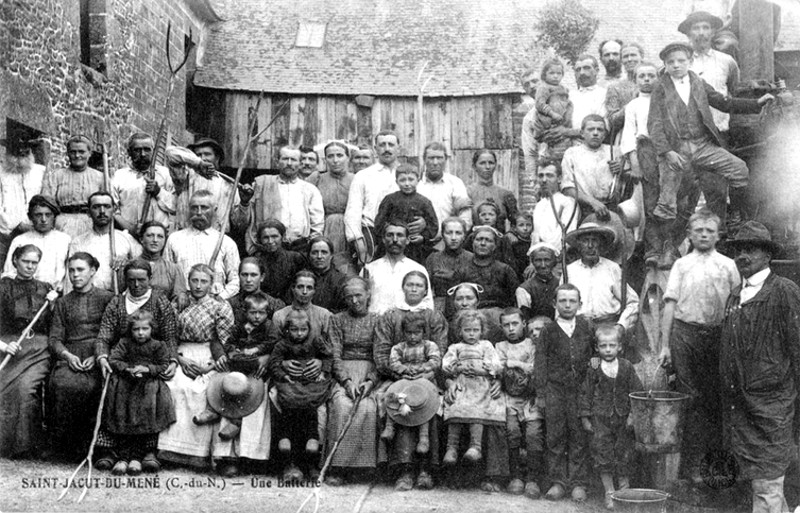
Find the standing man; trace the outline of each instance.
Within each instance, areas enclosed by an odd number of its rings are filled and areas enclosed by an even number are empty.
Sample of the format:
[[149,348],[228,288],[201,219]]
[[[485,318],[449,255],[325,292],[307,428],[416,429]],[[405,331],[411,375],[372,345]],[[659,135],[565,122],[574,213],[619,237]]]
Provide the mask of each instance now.
[[374,241],[374,220],[377,214],[379,206],[385,196],[398,190],[394,172],[399,164],[397,160],[400,148],[398,135],[390,130],[382,130],[375,136],[374,145],[378,158],[378,162],[364,169],[356,174],[351,184],[345,215],[345,228],[347,241],[354,243],[360,261],[365,263],[373,256],[368,254],[368,245],[365,239],[365,231],[369,231],[369,235]]
[[612,40],[606,40],[600,43],[598,50],[601,62],[605,69],[605,77],[600,82],[607,86],[617,80],[622,79],[621,53],[623,42],[617,38]]
[[[723,149],[718,127],[714,124],[710,106],[726,112],[759,113],[763,105],[775,99],[769,93],[756,100],[731,98],[720,94],[689,69],[692,61],[693,49],[683,42],[668,44],[659,54],[665,65],[666,73],[653,88],[648,117],[648,131],[659,159],[659,166],[666,165],[677,178],[667,184],[661,179],[660,201],[664,208],[657,208],[653,215],[666,224],[672,225],[678,217],[683,225],[695,207],[696,199],[684,203],[678,213],[678,188],[682,178],[689,180],[698,179],[708,206],[722,220],[721,229],[726,229],[726,198],[730,196],[731,226],[742,221],[742,210],[746,205],[746,189],[750,176],[745,162]],[[723,178],[727,183],[720,184],[720,180],[709,179],[703,173],[711,173]],[[684,226],[673,226],[673,233],[683,231]]]
[[[384,256],[364,266],[364,277],[368,279],[372,286],[372,299],[370,305],[370,312],[382,314],[404,301],[404,294],[402,282],[406,274],[411,271],[420,271],[428,278],[427,270],[420,264],[405,256],[405,251],[408,244],[408,229],[405,225],[395,222],[389,222],[384,229],[383,244],[386,252]],[[431,288],[429,285],[427,292],[420,306],[429,309],[434,309],[434,304]]]
[[323,234],[324,222],[324,211],[321,193],[315,186],[298,178],[301,162],[301,150],[284,145],[278,152],[278,161],[279,175],[263,175],[256,178],[253,186],[243,185],[240,189],[241,202],[237,210],[243,214],[234,220],[240,224],[240,228],[247,228],[245,239],[247,251],[252,254],[258,241],[257,229],[266,219],[279,219],[287,229],[283,241],[290,249],[303,254],[307,252],[307,244],[309,239]]
[[170,226],[171,217],[175,214],[174,187],[168,169],[163,166],[155,165],[154,179],[148,178],[148,171],[154,158],[154,139],[147,133],[134,133],[128,140],[127,152],[132,165],[116,171],[111,182],[111,193],[120,211],[114,216],[117,224],[134,236],[138,235],[139,226],[147,196],[151,197],[149,209],[144,220],[152,220],[160,222],[166,226]]
[[759,222],[746,222],[726,246],[733,251],[734,261],[744,280],[739,288],[734,289],[727,302],[721,337],[719,368],[723,417],[723,443],[732,453],[738,463],[742,478],[751,480],[753,513],[779,513],[789,511],[784,495],[784,476],[791,461],[796,457],[800,426],[797,416],[796,404],[800,382],[800,289],[794,282],[770,272],[769,263],[780,251],[780,246],[772,241],[769,231]]
[[618,134],[622,131],[625,118],[625,107],[632,100],[637,97],[638,91],[635,79],[635,69],[643,61],[644,53],[642,46],[637,43],[628,43],[622,46],[621,55],[621,60],[625,73],[624,77],[608,85],[605,102],[606,114],[611,130]]
[[[466,225],[465,231],[469,233],[472,223],[472,202],[468,195],[466,187],[462,180],[454,175],[445,172],[446,163],[448,158],[446,147],[442,143],[434,142],[429,144],[424,148],[423,158],[425,165],[425,172],[423,178],[417,186],[417,192],[428,198],[433,205],[438,220],[444,220],[450,217],[459,217],[463,219]],[[436,237],[431,241],[436,245],[436,249],[442,250],[442,228],[440,224]]]
[[[713,49],[712,44],[716,33],[723,25],[723,20],[705,11],[694,11],[679,25],[678,30],[689,37],[693,51],[690,69],[723,96],[728,96],[734,91],[739,78],[739,68],[734,58],[727,54]],[[714,123],[719,131],[723,147],[727,147],[730,115],[713,108],[711,110]]]
[[[311,147],[305,146],[300,146],[299,148],[301,155],[300,159],[299,178],[302,180],[307,180],[314,172],[318,171],[319,160],[319,156],[315,150]],[[321,171],[325,173],[325,170]]]
[[[221,233],[213,227],[217,208],[213,194],[206,190],[195,191],[190,200],[189,207],[191,226],[169,235],[164,252],[164,259],[178,264],[187,279],[192,266],[196,264],[208,264]],[[239,268],[240,260],[237,246],[227,235],[223,235],[220,252],[214,264],[214,285],[211,291],[222,299],[227,299],[236,295],[239,290]]]
[[93,192],[104,190],[105,185],[103,172],[89,167],[88,162],[92,152],[92,143],[87,137],[80,135],[69,138],[66,144],[69,167],[54,170],[46,175],[42,188],[42,194],[54,199],[60,210],[61,215],[57,217],[55,228],[71,237],[75,237],[91,229],[91,219],[87,214],[88,210],[87,199]]
[[221,230],[223,222],[229,217],[230,213],[226,210],[231,194],[235,195],[231,212],[233,212],[240,203],[239,193],[234,189],[233,184],[222,177],[220,169],[225,157],[224,149],[216,140],[209,138],[202,138],[194,143],[187,146],[204,164],[189,167],[187,181],[181,184],[175,183],[177,197],[176,202],[176,216],[174,230],[184,229],[190,225],[188,207],[189,200],[196,191],[207,190],[213,194],[218,213],[215,217],[214,229]]
[[[96,258],[100,264],[93,279],[93,285],[98,288],[114,292],[112,274],[118,271],[126,262],[140,256],[143,248],[127,233],[113,228],[115,205],[113,198],[109,193],[99,191],[90,195],[88,199],[88,214],[92,222],[92,229],[72,239],[69,248],[68,257],[78,252],[87,252]],[[115,255],[112,261],[109,236],[113,233],[115,245]],[[65,279],[65,294],[73,290],[70,279]]]
[[0,261],[5,261],[9,246],[15,236],[31,229],[27,216],[28,203],[32,197],[40,193],[45,170],[45,166],[35,163],[31,145],[29,141],[11,140],[4,140],[0,141],[5,147],[5,161],[0,169]]

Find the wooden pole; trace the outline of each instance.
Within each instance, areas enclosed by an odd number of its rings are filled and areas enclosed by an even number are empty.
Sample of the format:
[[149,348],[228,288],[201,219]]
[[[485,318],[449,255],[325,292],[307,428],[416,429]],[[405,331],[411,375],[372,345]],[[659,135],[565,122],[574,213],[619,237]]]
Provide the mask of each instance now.
[[[49,299],[42,306],[35,315],[31,322],[30,322],[22,332],[20,336],[17,341],[17,344],[21,344],[27,336],[50,303]],[[5,367],[12,357],[12,354],[7,354],[4,358],[0,364],[0,371]]]

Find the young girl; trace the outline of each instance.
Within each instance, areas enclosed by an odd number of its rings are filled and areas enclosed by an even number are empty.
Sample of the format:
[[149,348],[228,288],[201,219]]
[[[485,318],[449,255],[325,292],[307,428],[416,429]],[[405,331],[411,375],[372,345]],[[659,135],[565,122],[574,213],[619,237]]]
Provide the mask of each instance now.
[[303,480],[303,472],[297,465],[304,466],[311,480],[319,473],[316,462],[319,450],[317,410],[327,399],[331,383],[332,349],[322,336],[310,337],[311,327],[308,315],[304,310],[293,310],[285,317],[284,338],[277,343],[269,363],[270,371],[276,383],[278,405],[282,412],[278,420],[279,450],[289,460],[284,472],[284,480]]
[[116,436],[120,457],[111,471],[117,475],[125,474],[136,475],[143,471],[154,472],[161,468],[154,454],[158,441],[159,433],[175,422],[176,418],[171,394],[166,384],[159,376],[170,364],[169,348],[166,343],[151,338],[153,329],[153,316],[149,311],[140,310],[132,315],[128,337],[122,339],[110,352],[109,363],[114,372],[111,376],[103,418],[106,430]]
[[460,336],[461,341],[450,346],[443,360],[443,372],[447,380],[447,390],[445,397],[444,419],[448,427],[447,449],[443,461],[447,465],[455,464],[458,457],[458,448],[463,424],[468,425],[470,438],[469,447],[462,457],[469,461],[476,462],[482,458],[482,441],[484,425],[506,426],[505,401],[497,378],[502,368],[498,354],[490,342],[482,339],[485,323],[483,315],[475,310],[467,310],[459,313],[456,322],[456,329]]
[[562,155],[569,145],[569,139],[561,139],[550,145],[540,140],[548,129],[558,126],[570,128],[573,109],[573,105],[569,98],[567,89],[561,84],[564,74],[563,64],[557,58],[544,62],[541,74],[541,82],[536,91],[535,104],[537,114],[534,124],[534,136],[539,143],[539,156],[545,156],[548,152],[552,155]]
[[[441,355],[436,343],[423,338],[427,322],[426,316],[419,312],[410,312],[401,320],[404,341],[392,347],[390,358],[390,369],[404,379],[427,379],[435,384],[435,375],[441,365]],[[429,450],[429,430],[430,420],[419,426],[419,440],[415,451],[421,454],[426,454]],[[380,437],[387,440],[394,439],[395,427],[393,420],[387,415],[385,428]]]

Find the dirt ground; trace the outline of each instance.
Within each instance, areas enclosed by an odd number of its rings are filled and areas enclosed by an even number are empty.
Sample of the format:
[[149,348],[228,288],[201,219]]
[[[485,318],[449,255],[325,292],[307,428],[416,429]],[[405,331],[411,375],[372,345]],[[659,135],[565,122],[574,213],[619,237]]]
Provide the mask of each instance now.
[[[75,466],[69,464],[0,460],[0,512],[135,512],[150,511],[195,513],[237,511],[242,512],[259,510],[280,513],[295,513],[311,492],[310,488],[286,488],[275,477],[247,474],[231,480],[183,469],[168,469],[156,475],[117,478],[106,472],[94,472],[91,488],[81,504],[75,503],[82,488],[71,489],[61,502],[56,502]],[[428,491],[394,492],[389,484],[351,484],[338,488],[323,486],[320,492],[320,512],[405,513],[447,512],[558,513],[596,513],[604,511],[600,489],[590,489],[590,501],[578,506],[568,500],[558,502],[536,501],[503,493],[486,493],[475,490],[438,488]],[[735,499],[729,495],[713,509],[691,507],[685,503],[670,502],[668,511],[679,513],[699,513],[705,511],[748,511],[742,497]],[[312,513],[313,500],[303,511]],[[84,470],[79,477],[87,476]]]

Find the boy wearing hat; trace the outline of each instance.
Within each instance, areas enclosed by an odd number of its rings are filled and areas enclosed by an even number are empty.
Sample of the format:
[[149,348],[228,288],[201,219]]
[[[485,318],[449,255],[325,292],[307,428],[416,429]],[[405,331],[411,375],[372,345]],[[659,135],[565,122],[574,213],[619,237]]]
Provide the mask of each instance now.
[[662,321],[662,350],[659,358],[663,366],[672,361],[679,389],[692,397],[684,438],[683,448],[685,467],[696,485],[702,483],[702,470],[700,465],[706,452],[719,448],[720,413],[718,397],[719,381],[717,365],[720,330],[724,315],[724,306],[730,292],[741,283],[734,261],[714,250],[719,237],[719,218],[708,209],[702,209],[690,217],[688,235],[693,248],[690,253],[676,261],[670,273],[664,296],[664,307]]
[[[669,43],[659,54],[664,63],[666,72],[653,89],[648,117],[648,130],[661,164],[685,178],[681,184],[689,184],[697,177],[710,210],[719,216],[724,228],[726,216],[726,187],[730,197],[732,221],[741,219],[741,211],[745,206],[749,172],[744,162],[722,148],[722,141],[711,112],[710,107],[729,113],[758,113],[763,105],[775,99],[768,93],[757,100],[728,98],[716,91],[691,70],[693,50],[686,42]],[[677,200],[679,191],[677,183],[661,192],[662,199],[669,198],[669,202],[652,214],[664,222],[673,224],[678,216]],[[694,193],[686,205],[681,205],[681,217],[685,219],[694,208],[698,197]],[[712,174],[724,178],[726,183],[722,184],[706,174]],[[684,226],[674,226],[673,233],[682,231]]]
[[745,282],[733,290],[726,304],[720,344],[719,370],[721,379],[721,408],[723,412],[723,442],[738,463],[741,478],[751,480],[753,512],[789,512],[784,495],[783,484],[787,468],[796,455],[800,426],[796,404],[800,378],[800,289],[793,281],[770,272],[769,263],[780,251],[780,246],[772,241],[768,230],[760,223],[751,221],[744,224],[734,238],[724,246],[732,252],[736,266]]

